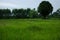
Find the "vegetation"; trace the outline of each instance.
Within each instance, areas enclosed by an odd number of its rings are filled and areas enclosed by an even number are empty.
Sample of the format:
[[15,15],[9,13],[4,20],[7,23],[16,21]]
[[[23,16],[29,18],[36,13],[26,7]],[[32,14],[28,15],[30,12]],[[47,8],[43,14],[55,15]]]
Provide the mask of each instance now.
[[43,16],[44,20],[46,18],[56,18],[60,19],[60,8],[58,9],[57,10],[57,11],[52,13],[53,9],[53,8],[52,4],[48,1],[42,1],[39,5],[37,10],[34,9],[36,8],[30,9],[31,8],[23,9],[24,8],[18,9],[11,9],[13,10],[7,9],[0,9],[0,19],[11,19],[15,18],[13,19],[18,18],[19,20],[19,18],[23,19],[24,18],[31,18],[29,19],[34,18],[42,18]]
[[57,11],[52,14],[52,17],[56,18],[60,18],[60,7]]
[[0,40],[60,40],[60,20],[56,20],[52,19],[48,20],[40,19],[1,19],[0,22]]
[[38,12],[34,9],[36,8],[32,9],[28,8],[26,9],[13,9],[12,11],[9,9],[0,9],[0,18],[4,18],[2,19],[7,18],[36,18],[38,16]]
[[46,18],[49,14],[50,13],[52,13],[53,9],[52,5],[47,1],[43,1],[39,4],[38,8],[38,12],[44,17],[42,18]]
[[[52,5],[47,1],[43,1],[39,4],[38,9],[39,10],[35,10],[35,8],[33,9],[28,8],[26,9],[21,9],[23,8],[19,9],[12,9],[14,10],[6,9],[0,9],[0,19],[8,19],[19,18],[23,19],[24,18],[42,18],[43,16],[44,19],[49,17],[50,18],[56,18],[60,19],[60,8],[58,9],[57,10],[57,11],[52,13],[53,9]],[[50,16],[49,14],[50,12]]]
[[[12,9],[11,11],[10,9],[0,9],[0,40],[60,40],[60,20],[59,20],[60,19],[60,9],[58,9],[57,11],[52,13],[53,10],[53,8],[50,2],[47,1],[42,1],[39,5],[38,7],[38,10],[35,10],[35,8],[31,9],[30,8],[24,9],[22,7],[21,9]],[[51,19],[45,19],[47,17],[51,18]],[[44,19],[40,19],[42,16]],[[56,19],[57,17],[58,19]],[[54,18],[52,19],[52,18]],[[50,13],[51,13],[51,14]],[[19,19],[20,18],[20,19]]]

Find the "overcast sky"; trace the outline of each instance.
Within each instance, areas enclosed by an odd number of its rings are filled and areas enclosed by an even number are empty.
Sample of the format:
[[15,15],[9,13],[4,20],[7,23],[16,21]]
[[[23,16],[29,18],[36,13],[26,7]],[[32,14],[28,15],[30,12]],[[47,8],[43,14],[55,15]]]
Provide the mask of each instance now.
[[[16,8],[22,8],[26,9],[27,8],[32,8],[30,9],[35,8],[36,8],[36,10],[39,4],[40,3],[42,3],[40,2],[44,0],[0,0],[0,9],[5,8],[13,9]],[[54,6],[54,11],[56,11],[59,7],[60,9],[60,0],[45,0],[48,1],[52,4],[53,8]]]

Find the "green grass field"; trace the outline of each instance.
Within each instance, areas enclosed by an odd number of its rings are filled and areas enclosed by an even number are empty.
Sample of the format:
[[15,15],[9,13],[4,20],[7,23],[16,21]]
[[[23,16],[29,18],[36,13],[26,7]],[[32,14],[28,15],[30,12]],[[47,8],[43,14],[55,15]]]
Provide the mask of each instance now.
[[51,19],[46,19],[48,20],[40,19],[0,19],[0,40],[60,40],[60,20],[59,20],[55,19],[57,20]]

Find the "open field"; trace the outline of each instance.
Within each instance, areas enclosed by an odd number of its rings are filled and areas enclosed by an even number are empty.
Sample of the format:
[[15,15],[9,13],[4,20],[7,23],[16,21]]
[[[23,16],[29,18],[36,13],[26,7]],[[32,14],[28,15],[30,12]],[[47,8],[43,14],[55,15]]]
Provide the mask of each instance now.
[[47,20],[41,19],[0,19],[0,40],[60,40],[60,20],[48,19]]

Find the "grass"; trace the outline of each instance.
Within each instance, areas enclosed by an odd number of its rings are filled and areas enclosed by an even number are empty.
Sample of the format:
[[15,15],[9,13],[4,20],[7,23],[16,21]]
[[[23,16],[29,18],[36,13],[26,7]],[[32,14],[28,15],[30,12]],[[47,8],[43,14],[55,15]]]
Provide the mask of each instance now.
[[60,40],[60,20],[59,20],[55,19],[57,20],[51,19],[46,20],[40,19],[0,19],[0,40]]

